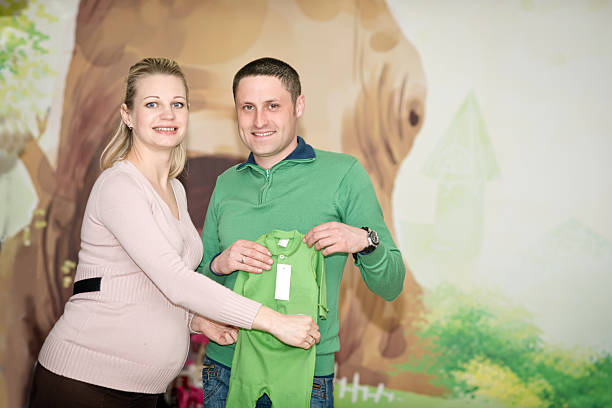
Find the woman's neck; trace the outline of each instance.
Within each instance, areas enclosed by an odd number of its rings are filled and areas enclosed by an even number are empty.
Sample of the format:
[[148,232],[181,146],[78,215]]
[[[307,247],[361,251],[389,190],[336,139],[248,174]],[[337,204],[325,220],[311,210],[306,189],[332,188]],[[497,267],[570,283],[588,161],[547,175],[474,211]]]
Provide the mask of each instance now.
[[155,186],[165,189],[168,184],[168,179],[171,161],[171,152],[169,151],[151,152],[133,148],[127,156],[127,160],[128,160],[137,167],[140,172]]

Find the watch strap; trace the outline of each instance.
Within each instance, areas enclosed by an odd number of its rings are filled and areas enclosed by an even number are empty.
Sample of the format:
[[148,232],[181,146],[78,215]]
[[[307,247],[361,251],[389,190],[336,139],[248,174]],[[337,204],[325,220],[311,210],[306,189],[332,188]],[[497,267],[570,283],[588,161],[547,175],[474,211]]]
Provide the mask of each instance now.
[[374,243],[371,237],[372,233],[376,234],[376,232],[372,230],[368,227],[364,226],[360,228],[364,230],[368,233],[368,241],[369,245],[361,251],[352,254],[356,262],[357,258],[357,254],[366,255],[374,251],[377,247],[379,242]]

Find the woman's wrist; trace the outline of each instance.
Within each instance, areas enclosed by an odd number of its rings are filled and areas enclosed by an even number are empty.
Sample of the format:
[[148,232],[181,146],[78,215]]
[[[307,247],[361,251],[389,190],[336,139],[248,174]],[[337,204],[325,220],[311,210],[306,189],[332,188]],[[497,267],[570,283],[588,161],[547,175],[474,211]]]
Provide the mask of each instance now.
[[192,314],[189,323],[189,328],[191,333],[197,334],[201,334],[202,332],[200,325],[201,323],[201,318],[200,316],[196,314]]
[[271,333],[275,321],[280,314],[277,312],[267,307],[262,305],[259,309],[253,321],[252,328],[253,329]]

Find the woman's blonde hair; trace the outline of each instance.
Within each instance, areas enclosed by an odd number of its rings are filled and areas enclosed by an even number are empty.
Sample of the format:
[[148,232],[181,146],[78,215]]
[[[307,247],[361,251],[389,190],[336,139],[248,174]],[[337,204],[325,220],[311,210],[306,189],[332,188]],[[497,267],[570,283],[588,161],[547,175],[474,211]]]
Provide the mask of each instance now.
[[[175,76],[181,79],[185,87],[187,103],[188,108],[189,95],[189,91],[185,77],[180,67],[174,60],[166,58],[145,58],[130,67],[126,82],[125,95],[124,102],[130,111],[133,109],[134,101],[134,97],[136,93],[138,81],[146,76],[156,74],[163,74]],[[100,160],[100,165],[102,170],[112,167],[115,162],[125,159],[132,148],[133,142],[132,130],[120,119],[119,125],[107,146],[103,150]],[[182,171],[184,167],[186,159],[186,142],[184,139],[179,145],[175,146],[172,152],[169,176],[171,178],[178,176]]]

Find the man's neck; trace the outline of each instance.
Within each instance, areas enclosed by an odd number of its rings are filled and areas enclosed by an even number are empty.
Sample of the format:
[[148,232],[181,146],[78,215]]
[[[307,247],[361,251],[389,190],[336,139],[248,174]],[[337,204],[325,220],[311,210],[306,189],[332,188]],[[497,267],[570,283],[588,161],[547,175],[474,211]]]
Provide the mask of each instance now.
[[253,155],[256,164],[265,169],[269,169],[286,158],[288,156],[298,147],[297,135],[293,142],[289,145],[282,151],[274,155],[268,156],[259,156]]
[[268,157],[261,158],[254,156],[255,163],[259,166],[265,169],[269,169],[282,160],[266,160],[270,158],[266,158]]

